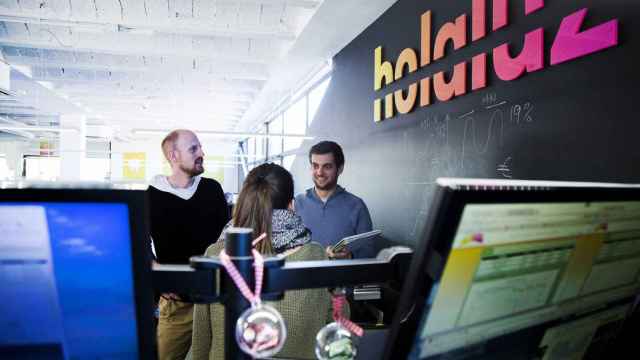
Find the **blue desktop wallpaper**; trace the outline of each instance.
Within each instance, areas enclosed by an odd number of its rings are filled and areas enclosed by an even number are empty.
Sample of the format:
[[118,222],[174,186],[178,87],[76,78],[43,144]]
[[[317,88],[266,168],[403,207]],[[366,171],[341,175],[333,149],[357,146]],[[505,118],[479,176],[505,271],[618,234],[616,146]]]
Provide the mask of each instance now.
[[[43,324],[42,331],[56,331],[61,328],[63,341],[58,350],[57,357],[68,359],[129,359],[138,358],[136,320],[128,207],[124,204],[102,203],[32,203],[4,204],[0,206],[12,205],[19,206],[44,206],[50,241],[55,285],[58,296],[58,308],[61,314],[45,318],[61,320],[62,324]],[[34,308],[34,315],[22,318],[36,318],[38,310]],[[0,329],[7,332],[12,329]]]

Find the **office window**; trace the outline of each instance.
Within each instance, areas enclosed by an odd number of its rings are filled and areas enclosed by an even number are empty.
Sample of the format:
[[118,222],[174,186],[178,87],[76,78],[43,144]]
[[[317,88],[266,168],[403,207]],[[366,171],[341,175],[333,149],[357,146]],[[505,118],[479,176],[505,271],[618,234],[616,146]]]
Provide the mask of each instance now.
[[225,172],[225,168],[229,167],[233,167],[233,161],[226,161],[225,156],[214,155],[216,156],[205,156],[204,160],[204,164],[205,172],[203,175],[208,178],[212,178],[218,181],[219,183],[224,184]]
[[[256,160],[264,160],[265,154],[266,141],[264,137],[256,137]],[[262,126],[261,129],[257,132],[260,134],[264,134],[265,130]]]
[[255,137],[252,137],[248,139],[248,147],[247,152],[249,156],[249,162],[251,162],[255,161]]
[[[54,181],[60,178],[61,174],[61,159],[57,157],[27,156],[25,159],[25,177],[27,180],[48,181]],[[80,180],[95,181],[105,181],[110,179],[111,175],[111,160],[108,158],[83,158],[81,168]]]
[[82,180],[99,181],[104,181],[110,179],[111,169],[111,163],[110,159],[106,158],[85,158],[82,167]]
[[[283,152],[283,145],[282,138],[269,137],[269,143],[270,155],[277,155]],[[269,125],[269,134],[283,134],[283,120],[281,115],[278,115]]]
[[318,109],[320,105],[328,87],[330,83],[331,78],[329,77],[320,83],[311,90],[308,95],[309,103],[308,123],[310,127],[316,115]]
[[289,171],[291,171],[291,168],[294,161],[296,157],[296,155],[289,155],[282,158],[282,166]]
[[27,180],[54,181],[60,177],[61,170],[60,159],[59,157],[51,157],[29,156],[25,158],[25,177]]
[[[282,107],[274,110],[275,115],[269,115],[267,123],[268,129],[268,134],[273,135],[287,134],[296,135],[306,135],[309,125],[313,119],[329,85],[331,79],[328,74],[330,74],[331,68],[330,64],[324,70],[318,73],[291,98],[296,101],[292,103],[284,103]],[[300,147],[304,140],[295,138],[279,138],[271,137],[265,140],[265,145],[264,154],[269,156],[262,157],[260,162],[267,161],[282,165],[290,168],[295,158],[294,151]],[[284,159],[282,155],[286,155]]]
[[[306,131],[306,126],[307,108],[306,97],[302,97],[284,112],[284,134],[295,134],[304,135]],[[284,138],[284,151],[290,151],[299,148],[303,140],[295,138]]]
[[244,154],[248,154],[248,139],[247,139],[243,141],[242,142],[242,149]]
[[8,163],[5,157],[0,157],[0,180],[14,179],[15,173],[9,169],[8,164]]

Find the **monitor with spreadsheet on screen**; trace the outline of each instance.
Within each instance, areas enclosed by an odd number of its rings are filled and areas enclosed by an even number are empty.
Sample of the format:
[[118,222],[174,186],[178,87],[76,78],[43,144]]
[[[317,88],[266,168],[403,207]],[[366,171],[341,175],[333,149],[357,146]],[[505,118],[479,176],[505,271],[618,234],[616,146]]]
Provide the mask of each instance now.
[[98,358],[121,359],[145,358],[153,354],[152,307],[152,292],[150,282],[150,260],[146,246],[148,242],[146,223],[145,196],[143,191],[46,189],[0,189],[0,297],[3,301],[0,317],[0,359],[94,359]]
[[413,322],[394,321],[390,343],[385,353],[406,356],[412,359],[499,358],[548,359],[581,358],[600,353],[621,328],[624,320],[631,312],[640,286],[640,189],[633,186],[594,184],[441,179],[434,198],[434,206],[406,282],[416,289],[404,289],[400,307],[413,307]]

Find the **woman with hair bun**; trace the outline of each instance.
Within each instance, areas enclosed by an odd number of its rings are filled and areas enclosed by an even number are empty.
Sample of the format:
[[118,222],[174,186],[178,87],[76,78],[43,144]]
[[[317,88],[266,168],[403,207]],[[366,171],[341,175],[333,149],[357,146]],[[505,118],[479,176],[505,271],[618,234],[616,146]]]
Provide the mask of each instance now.
[[[277,164],[267,163],[254,168],[246,177],[233,212],[233,217],[222,232],[218,241],[207,249],[205,256],[216,256],[223,250],[226,231],[230,226],[249,228],[253,229],[253,239],[264,233],[268,234],[255,248],[266,256],[275,255],[285,257],[287,261],[326,260],[325,252],[321,245],[312,242],[309,230],[305,228],[300,217],[293,212],[294,185],[292,176],[287,170]],[[266,302],[280,312],[286,323],[288,336],[283,349],[276,355],[280,357],[302,359],[314,359],[315,337],[318,331],[330,320],[331,310],[331,297],[327,289],[289,290],[282,301]],[[234,336],[234,334],[224,334],[224,307],[218,303],[209,305],[196,305],[194,312],[194,323],[191,355],[193,359],[224,359],[224,336]]]

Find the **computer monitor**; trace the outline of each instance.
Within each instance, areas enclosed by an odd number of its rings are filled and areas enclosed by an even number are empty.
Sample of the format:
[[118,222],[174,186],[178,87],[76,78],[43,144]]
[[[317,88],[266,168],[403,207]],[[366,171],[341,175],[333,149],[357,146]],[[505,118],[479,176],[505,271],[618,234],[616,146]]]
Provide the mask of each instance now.
[[567,359],[588,357],[601,352],[617,333],[632,310],[640,287],[640,188],[626,185],[514,181],[438,179],[438,184],[424,234],[417,247],[402,293],[398,312],[393,322],[385,352],[385,358],[436,359]]
[[149,358],[155,356],[153,325],[153,305],[145,192],[128,190],[19,189],[0,189],[0,298],[2,302],[0,313],[0,359],[126,359]]

